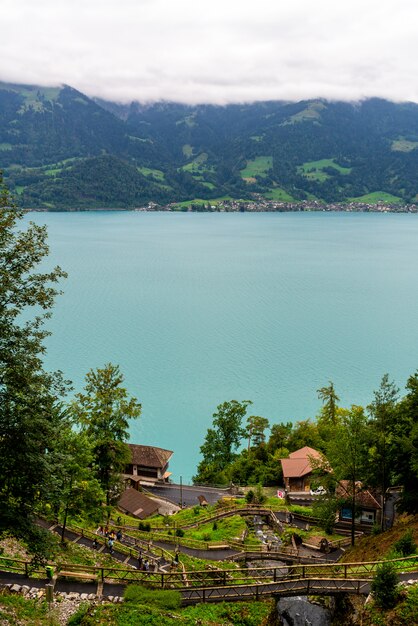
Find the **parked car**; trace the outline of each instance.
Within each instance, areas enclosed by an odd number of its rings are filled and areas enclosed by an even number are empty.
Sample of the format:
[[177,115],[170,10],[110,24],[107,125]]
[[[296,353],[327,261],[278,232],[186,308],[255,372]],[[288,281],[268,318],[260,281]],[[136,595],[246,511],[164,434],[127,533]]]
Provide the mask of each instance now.
[[312,496],[319,495],[324,495],[327,493],[325,488],[322,486],[320,486],[315,489],[311,489],[310,491],[310,495]]

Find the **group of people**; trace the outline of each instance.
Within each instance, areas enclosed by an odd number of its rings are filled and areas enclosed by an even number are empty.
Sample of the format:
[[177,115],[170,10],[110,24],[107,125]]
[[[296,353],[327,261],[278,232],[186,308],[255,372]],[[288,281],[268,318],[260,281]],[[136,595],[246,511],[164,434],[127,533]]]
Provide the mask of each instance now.
[[144,559],[141,552],[139,552],[138,561],[138,569],[142,571],[149,571],[150,569],[150,563],[148,559],[146,558]]
[[[120,528],[115,532],[112,528],[110,531],[107,525],[104,528],[101,524],[96,530],[96,534],[97,534],[106,538],[106,544],[108,548],[110,553],[113,554],[113,547],[116,539],[119,543],[122,539],[122,532]],[[99,543],[95,537],[93,544],[93,548],[97,550]]]

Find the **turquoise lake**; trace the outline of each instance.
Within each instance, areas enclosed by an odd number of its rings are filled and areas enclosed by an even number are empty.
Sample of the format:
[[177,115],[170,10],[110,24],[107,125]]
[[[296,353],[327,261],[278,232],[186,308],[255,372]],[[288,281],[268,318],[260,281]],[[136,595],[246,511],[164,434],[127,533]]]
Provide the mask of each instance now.
[[212,214],[115,212],[32,213],[27,219],[48,225],[51,262],[60,264],[69,274],[47,327],[54,333],[47,343],[46,365],[50,369],[61,369],[80,391],[86,371],[111,362],[121,365],[127,389],[143,403],[143,415],[131,428],[131,441],[168,448],[175,451],[170,466],[174,479],[190,480],[199,459],[199,450],[218,404],[229,399],[252,399],[252,414],[267,416],[271,423],[313,417],[321,407],[315,391],[332,379],[343,406],[369,403],[385,371],[403,389],[407,378],[418,368],[418,215],[339,213],[255,213]]

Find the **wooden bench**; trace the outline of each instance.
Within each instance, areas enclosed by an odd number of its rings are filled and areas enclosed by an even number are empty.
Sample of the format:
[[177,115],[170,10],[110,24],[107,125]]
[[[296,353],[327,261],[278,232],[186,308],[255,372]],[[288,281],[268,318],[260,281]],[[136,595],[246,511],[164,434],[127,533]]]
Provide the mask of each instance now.
[[96,580],[98,579],[98,575],[97,573],[87,572],[74,572],[60,571],[58,572],[57,573],[57,577],[69,577],[83,579]]

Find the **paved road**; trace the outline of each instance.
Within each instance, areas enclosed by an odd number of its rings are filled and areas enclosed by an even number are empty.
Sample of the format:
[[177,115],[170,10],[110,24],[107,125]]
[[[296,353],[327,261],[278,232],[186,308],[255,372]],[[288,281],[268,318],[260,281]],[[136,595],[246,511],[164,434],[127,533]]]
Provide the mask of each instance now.
[[199,504],[198,496],[202,495],[205,497],[209,504],[214,504],[223,497],[230,495],[228,488],[220,489],[208,487],[183,485],[181,489],[179,484],[171,484],[162,486],[147,487],[148,491],[158,497],[166,499],[179,506],[182,500],[184,506],[193,506]]

